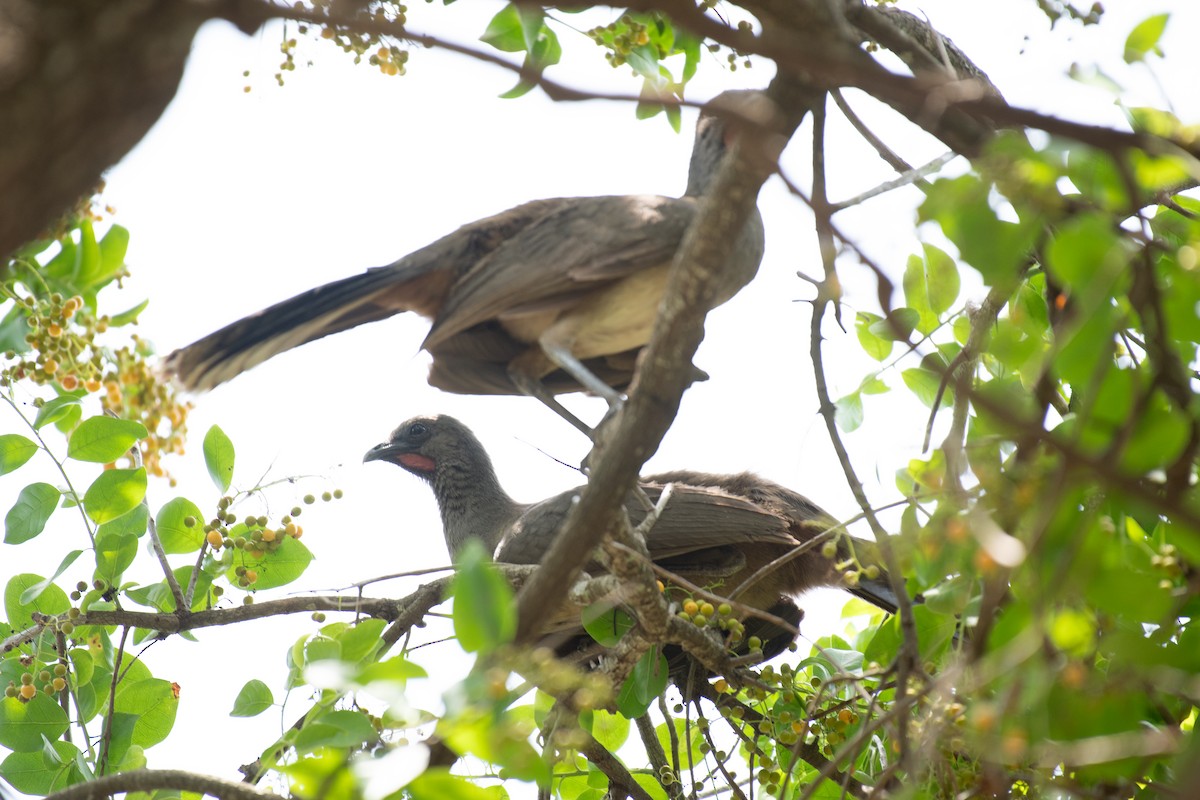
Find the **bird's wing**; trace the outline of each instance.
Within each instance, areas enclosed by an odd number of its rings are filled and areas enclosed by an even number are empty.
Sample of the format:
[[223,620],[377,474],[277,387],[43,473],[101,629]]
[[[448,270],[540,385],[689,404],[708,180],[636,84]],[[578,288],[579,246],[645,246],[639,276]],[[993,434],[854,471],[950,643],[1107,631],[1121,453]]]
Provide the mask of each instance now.
[[451,336],[483,322],[567,308],[602,284],[669,262],[695,212],[696,199],[653,196],[609,196],[555,199],[550,211],[506,240],[453,286],[423,346],[432,349]]
[[488,254],[518,232],[546,214],[548,201],[536,201],[463,226],[454,232],[386,266],[379,267],[307,291],[241,319],[169,355],[164,365],[188,389],[209,389],[278,354],[311,341],[405,311],[414,311],[432,319],[441,307],[451,285]]
[[[754,542],[792,546],[799,542],[788,531],[787,520],[744,499],[714,489],[676,486],[667,504],[646,537],[648,550],[653,559],[671,558],[712,548],[721,548]],[[497,560],[509,563],[539,564],[580,490],[576,488],[531,506],[518,521],[497,555]],[[626,504],[632,521],[636,526],[646,515],[640,504],[632,500]],[[663,487],[647,484],[642,487],[654,502]]]
[[[514,338],[496,322],[475,326],[445,339],[428,350],[432,358],[428,379],[430,385],[447,392],[463,394],[516,395],[523,393],[512,381],[508,368],[509,363],[528,347]],[[635,364],[636,350],[625,353],[584,360],[584,366],[606,384],[621,389],[631,380]],[[543,377],[542,383],[547,390],[554,394],[584,389],[574,377],[562,370],[557,370]]]
[[[713,488],[676,485],[664,509],[646,535],[646,546],[654,559],[675,558],[683,554],[707,549],[756,543],[795,547],[799,542],[789,530],[789,520],[770,510],[741,497]],[[636,526],[646,515],[639,505],[630,504],[631,520]],[[663,487],[646,483],[642,488],[655,503]]]

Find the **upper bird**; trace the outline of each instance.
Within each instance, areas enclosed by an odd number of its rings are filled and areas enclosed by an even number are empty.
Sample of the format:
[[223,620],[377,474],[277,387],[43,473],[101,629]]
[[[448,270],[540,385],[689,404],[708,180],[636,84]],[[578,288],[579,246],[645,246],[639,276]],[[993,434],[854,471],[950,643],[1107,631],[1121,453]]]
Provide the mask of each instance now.
[[[415,311],[433,322],[422,347],[433,356],[428,383],[445,391],[468,394],[529,394],[540,398],[578,427],[587,429],[553,399],[557,393],[585,390],[615,402],[633,375],[636,356],[649,340],[671,261],[732,140],[735,117],[763,117],[768,100],[758,92],[725,92],[709,103],[698,119],[686,190],[680,198],[649,195],[557,198],[533,201],[467,225],[398,261],[308,291],[246,317],[168,355],[165,366],[188,389],[209,389],[292,347],[405,311]],[[764,233],[757,210],[746,225],[725,268],[718,303],[728,300],[754,276],[763,255]]]
[[[678,470],[645,477],[640,486],[655,501],[668,483],[674,491],[645,538],[652,561],[702,587],[718,586],[713,592],[796,623],[800,614],[790,597],[819,586],[839,586],[894,614],[897,602],[884,574],[858,574],[856,582],[846,583],[834,563],[850,556],[851,542],[844,536],[837,537],[832,560],[817,546],[796,552],[803,544],[839,526],[835,519],[800,494],[750,473],[722,475]],[[441,514],[447,547],[454,559],[470,539],[479,539],[499,563],[536,564],[541,561],[580,490],[570,490],[535,504],[518,504],[502,489],[489,457],[479,440],[465,425],[450,416],[419,416],[402,423],[389,438],[366,453],[364,461],[384,460],[395,464],[431,483]],[[578,628],[578,615],[572,620],[553,619],[542,631]],[[638,524],[647,511],[631,498],[626,505],[632,524]],[[792,637],[775,629],[776,651],[790,642]],[[761,568],[790,554],[794,556],[770,572],[760,573]]]

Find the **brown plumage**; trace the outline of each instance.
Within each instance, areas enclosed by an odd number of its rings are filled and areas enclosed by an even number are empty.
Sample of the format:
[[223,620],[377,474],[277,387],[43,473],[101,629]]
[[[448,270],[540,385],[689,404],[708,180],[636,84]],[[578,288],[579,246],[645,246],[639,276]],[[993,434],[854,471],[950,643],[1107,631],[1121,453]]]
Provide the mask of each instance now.
[[[726,152],[731,127],[725,119],[704,112],[698,121],[686,192],[680,199],[660,196],[567,197],[534,201],[467,225],[389,265],[315,288],[229,325],[167,356],[166,367],[188,389],[209,389],[282,352],[311,341],[409,310],[433,321],[422,347],[433,356],[428,382],[445,391],[469,394],[533,394],[564,415],[552,395],[583,389],[615,401],[631,379],[637,354],[649,339],[671,260]],[[730,298],[755,275],[763,252],[763,227],[757,211],[748,222],[726,269],[718,303]],[[713,102],[725,106],[767,102],[757,93],[727,92]]]
[[[897,607],[885,575],[850,586],[842,584],[832,562],[814,547],[761,578],[744,584],[760,568],[838,524],[832,517],[798,493],[749,473],[722,475],[678,470],[643,478],[640,486],[655,501],[668,483],[673,485],[672,496],[646,537],[646,547],[655,563],[721,596],[737,591],[737,601],[798,623],[799,612],[790,597],[819,586],[839,586],[892,613]],[[430,483],[441,511],[447,547],[453,559],[471,538],[480,540],[499,563],[538,564],[580,490],[575,488],[535,504],[518,504],[502,489],[485,449],[467,426],[447,415],[415,417],[400,425],[386,441],[371,449],[363,459],[391,461]],[[625,504],[632,523],[637,524],[646,515],[642,505],[632,498]],[[775,629],[769,634],[785,646],[792,639]],[[542,629],[561,629],[556,619]],[[836,559],[846,556],[844,540]]]

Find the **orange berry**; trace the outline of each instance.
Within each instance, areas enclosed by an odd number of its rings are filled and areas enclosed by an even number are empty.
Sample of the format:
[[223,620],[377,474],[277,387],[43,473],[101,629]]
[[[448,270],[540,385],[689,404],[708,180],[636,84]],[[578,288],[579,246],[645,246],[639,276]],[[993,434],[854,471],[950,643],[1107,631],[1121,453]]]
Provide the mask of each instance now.
[[208,532],[206,537],[209,544],[213,549],[218,549],[222,546],[223,538],[220,532],[215,530],[213,530]]
[[689,599],[683,603],[682,610],[689,615],[694,615],[698,613],[700,605],[693,600]]
[[251,569],[247,569],[245,573],[245,577],[248,583],[252,584],[256,582],[258,578],[258,575],[256,571]]
[[37,693],[37,688],[32,684],[24,684],[18,690],[21,698],[25,700],[31,700]]
[[262,531],[263,541],[267,542],[271,542],[275,541],[276,535],[276,531],[270,529],[266,529]]
[[66,375],[59,381],[62,388],[66,391],[73,391],[78,387],[79,383],[78,378],[73,375]]

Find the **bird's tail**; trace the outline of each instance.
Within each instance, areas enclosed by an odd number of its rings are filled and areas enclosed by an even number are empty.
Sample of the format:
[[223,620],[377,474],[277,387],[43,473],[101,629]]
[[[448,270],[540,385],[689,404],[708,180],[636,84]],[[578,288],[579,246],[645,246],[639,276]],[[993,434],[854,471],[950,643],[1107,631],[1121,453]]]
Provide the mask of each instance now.
[[424,311],[420,300],[445,289],[435,284],[445,278],[437,270],[404,268],[399,264],[374,269],[309,290],[235,322],[167,356],[163,366],[187,389],[200,390],[210,389],[281,353],[311,341],[408,310]]
[[846,586],[845,588],[849,593],[866,601],[891,614],[896,614],[899,607],[898,600],[886,577],[886,573],[881,573],[877,579],[870,579],[861,576],[856,586]]

